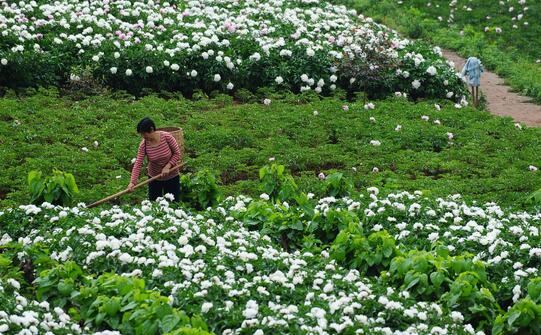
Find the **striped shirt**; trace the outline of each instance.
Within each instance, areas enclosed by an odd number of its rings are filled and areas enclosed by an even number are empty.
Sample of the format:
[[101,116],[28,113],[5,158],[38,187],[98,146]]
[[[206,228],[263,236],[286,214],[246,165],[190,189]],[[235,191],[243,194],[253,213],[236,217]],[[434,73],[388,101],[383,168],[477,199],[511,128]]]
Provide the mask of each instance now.
[[[179,147],[174,137],[170,134],[163,131],[159,131],[160,135],[160,143],[156,146],[151,146],[143,139],[139,146],[136,160],[131,172],[131,183],[136,184],[142,167],[145,155],[148,157],[148,163],[147,172],[150,177],[153,177],[161,174],[163,168],[169,163],[171,168],[180,162],[181,156]],[[179,168],[172,170],[171,169],[169,174],[164,177],[156,178],[159,180],[167,180],[176,177],[179,173]]]

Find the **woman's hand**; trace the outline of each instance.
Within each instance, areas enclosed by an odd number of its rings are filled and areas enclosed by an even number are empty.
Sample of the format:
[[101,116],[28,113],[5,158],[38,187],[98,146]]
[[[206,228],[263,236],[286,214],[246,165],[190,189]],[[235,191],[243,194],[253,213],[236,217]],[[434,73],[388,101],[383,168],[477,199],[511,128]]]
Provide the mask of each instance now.
[[128,192],[133,192],[135,185],[133,183],[129,183],[128,187],[127,188]]
[[170,168],[168,163],[163,169],[161,175],[163,177],[167,176],[170,172]]

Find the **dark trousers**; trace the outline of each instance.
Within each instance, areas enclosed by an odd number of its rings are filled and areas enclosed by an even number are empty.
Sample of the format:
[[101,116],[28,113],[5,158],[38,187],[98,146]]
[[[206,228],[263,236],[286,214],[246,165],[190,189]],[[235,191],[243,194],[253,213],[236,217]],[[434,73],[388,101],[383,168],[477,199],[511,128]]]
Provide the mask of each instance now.
[[149,183],[148,190],[148,194],[149,200],[154,201],[159,197],[161,197],[167,193],[170,193],[174,195],[174,201],[178,203],[180,196],[180,179],[178,174],[177,176],[168,180],[161,181],[159,180],[155,180]]

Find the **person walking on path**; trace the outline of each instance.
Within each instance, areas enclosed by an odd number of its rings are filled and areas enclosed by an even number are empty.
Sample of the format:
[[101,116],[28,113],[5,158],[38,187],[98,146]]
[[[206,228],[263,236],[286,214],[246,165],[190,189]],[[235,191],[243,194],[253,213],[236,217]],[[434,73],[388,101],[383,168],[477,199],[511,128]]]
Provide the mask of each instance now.
[[145,156],[146,156],[148,161],[147,174],[150,177],[161,176],[148,184],[148,194],[149,200],[153,201],[167,193],[173,194],[175,201],[179,201],[180,195],[180,185],[179,168],[170,169],[180,163],[181,155],[180,149],[174,137],[166,131],[156,131],[156,125],[150,118],[146,117],[137,124],[137,131],[143,138],[139,145],[136,160],[132,170],[130,182],[127,189],[132,192],[137,182]]
[[477,107],[479,103],[479,97],[480,75],[484,72],[484,68],[479,59],[475,57],[469,57],[466,62],[461,72],[463,78],[467,76],[467,83],[471,86],[473,101],[474,106]]

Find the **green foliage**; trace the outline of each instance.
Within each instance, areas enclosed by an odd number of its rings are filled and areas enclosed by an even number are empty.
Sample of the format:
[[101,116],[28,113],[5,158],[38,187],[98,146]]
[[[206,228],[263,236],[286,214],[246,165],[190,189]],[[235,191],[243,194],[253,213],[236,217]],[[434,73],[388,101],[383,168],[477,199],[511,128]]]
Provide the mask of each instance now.
[[[424,299],[435,300],[450,289],[450,286],[459,275],[465,272],[477,274],[482,283],[487,283],[487,277],[483,263],[477,261],[473,261],[469,255],[450,256],[443,249],[439,249],[437,253],[425,251],[411,250],[407,254],[394,258],[390,264],[389,273],[390,278],[394,281],[402,283],[403,288]],[[451,304],[456,303],[455,298],[450,300]]]
[[216,175],[208,169],[203,169],[194,174],[189,173],[181,176],[180,180],[181,190],[180,199],[181,201],[198,210],[202,210],[210,206],[216,205],[220,198],[220,191]]
[[162,296],[159,292],[145,289],[145,281],[138,278],[128,278],[116,274],[106,273],[95,279],[85,277],[81,268],[73,262],[69,261],[41,273],[35,282],[37,299],[50,302],[53,306],[66,307],[71,306],[70,310],[71,317],[94,329],[110,329],[117,330],[125,334],[163,334],[171,332],[175,334],[191,334],[210,335],[205,322],[198,315],[190,318],[183,312],[170,306],[168,297]]
[[74,195],[79,192],[73,174],[63,172],[57,169],[53,169],[53,175],[43,178],[41,171],[32,170],[28,175],[28,183],[31,195],[31,202],[35,204],[39,204],[46,202],[56,205],[66,206],[71,204]]
[[451,310],[461,310],[466,320],[484,327],[488,326],[501,310],[492,293],[496,291],[496,285],[489,283],[484,263],[472,260],[471,256],[467,254],[451,257],[445,249],[440,248],[435,252],[411,250],[403,256],[398,256],[392,260],[388,274],[384,274],[383,279],[401,284],[401,289],[409,291],[417,297],[422,299],[442,302]]
[[530,280],[527,286],[527,288],[528,296],[536,303],[541,303],[541,277],[537,277]]
[[533,335],[541,333],[541,305],[537,304],[528,297],[520,300],[515,304],[504,314],[496,317],[492,330],[492,335],[511,334],[531,334]]
[[387,270],[392,259],[399,254],[394,240],[386,231],[374,232],[367,236],[364,235],[359,224],[352,223],[348,228],[341,230],[331,246],[330,255],[334,259],[340,264],[344,266],[357,269],[364,274],[376,274],[383,270]]
[[298,193],[298,188],[294,180],[291,175],[285,173],[285,166],[274,163],[273,164],[264,166],[259,170],[260,186],[261,191],[265,193],[274,201],[287,201],[293,198]]
[[336,172],[326,176],[325,181],[325,194],[329,196],[337,197],[341,197],[348,196],[353,192],[354,186],[351,180],[344,176],[344,174],[340,172]]
[[[7,134],[17,146],[1,145],[0,176],[0,207],[15,206],[28,201],[27,177],[19,172],[35,170],[49,171],[55,167],[73,174],[81,191],[73,196],[73,202],[90,203],[124,189],[129,182],[132,163],[140,138],[134,134],[134,121],[151,114],[158,125],[165,125],[176,119],[182,120],[179,125],[184,129],[186,173],[193,173],[206,168],[212,171],[220,171],[221,189],[224,195],[242,194],[259,197],[262,191],[259,185],[259,169],[273,156],[290,171],[298,188],[317,197],[325,195],[325,182],[317,178],[318,172],[338,171],[353,182],[357,190],[376,185],[382,190],[428,190],[435,196],[459,193],[482,202],[495,201],[504,206],[520,204],[524,196],[540,188],[537,173],[528,170],[529,165],[541,166],[541,138],[537,129],[516,129],[510,119],[497,118],[469,108],[455,109],[452,105],[443,103],[441,111],[434,110],[434,100],[412,104],[403,99],[395,98],[376,102],[375,110],[365,111],[362,102],[349,103],[350,111],[342,111],[343,100],[327,98],[304,105],[290,105],[279,99],[264,107],[259,103],[222,106],[220,101],[211,100],[162,99],[152,95],[139,100],[122,96],[102,96],[73,101],[68,97],[58,98],[56,92],[43,90],[25,97],[0,99],[0,129],[0,134]],[[125,195],[116,203],[136,204],[147,196],[145,187]],[[376,148],[368,143],[376,138],[382,145]],[[446,132],[454,133],[453,142],[448,141]],[[430,117],[429,122],[421,121],[422,114]],[[38,127],[38,121],[50,125],[46,127]],[[398,123],[402,126],[401,132],[394,130]],[[373,167],[378,167],[380,172],[372,173]],[[88,152],[80,151],[82,147],[90,148]],[[99,141],[99,146],[94,148],[93,141]],[[442,125],[432,124],[438,118]],[[369,117],[375,117],[376,123],[370,122]]]
[[314,214],[307,228],[308,233],[312,234],[325,244],[329,244],[332,243],[340,232],[349,227],[353,227],[359,225],[359,218],[354,212],[335,209],[334,208],[330,208],[322,212],[318,212]]
[[83,275],[82,269],[75,263],[72,260],[51,269],[43,271],[34,283],[37,287],[36,292],[36,296],[38,300],[47,301],[58,307],[64,308],[69,302],[81,282],[86,280]]

